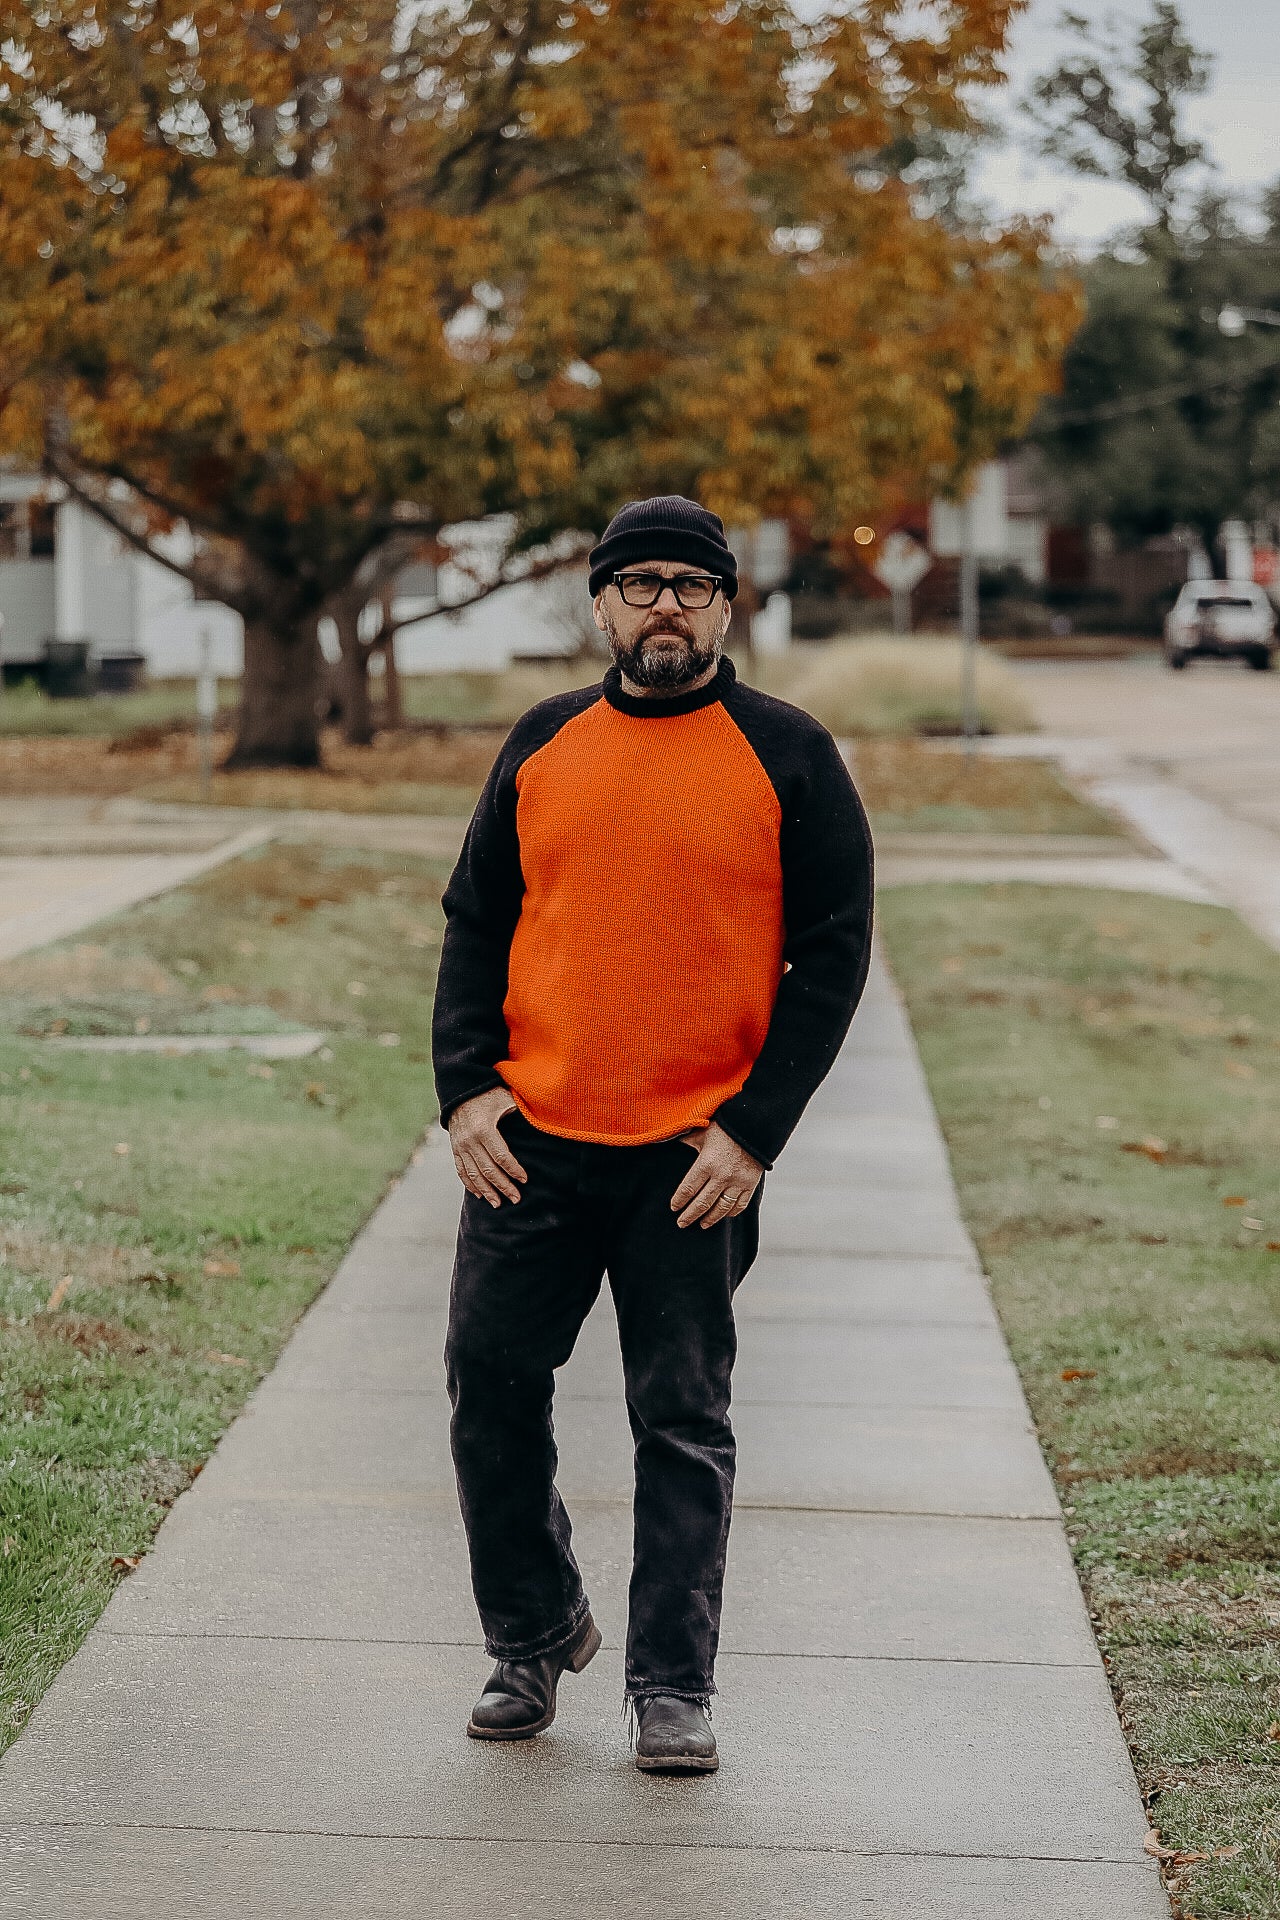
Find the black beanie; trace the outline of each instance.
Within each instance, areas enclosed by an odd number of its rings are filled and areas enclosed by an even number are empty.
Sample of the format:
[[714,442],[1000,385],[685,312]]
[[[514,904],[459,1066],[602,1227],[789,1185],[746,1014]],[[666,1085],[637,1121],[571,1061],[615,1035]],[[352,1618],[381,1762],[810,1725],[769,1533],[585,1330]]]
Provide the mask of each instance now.
[[736,560],[727,543],[721,517],[682,496],[660,496],[625,504],[611,520],[600,542],[589,554],[589,588],[593,597],[609,584],[615,570],[654,560],[685,561],[722,577],[725,598],[732,601],[737,591]]

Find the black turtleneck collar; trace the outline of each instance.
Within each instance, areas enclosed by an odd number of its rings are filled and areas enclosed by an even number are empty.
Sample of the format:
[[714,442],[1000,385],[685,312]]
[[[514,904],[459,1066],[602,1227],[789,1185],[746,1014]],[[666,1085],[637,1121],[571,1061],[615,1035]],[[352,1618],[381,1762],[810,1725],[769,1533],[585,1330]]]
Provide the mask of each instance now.
[[689,692],[678,692],[669,696],[657,695],[638,697],[627,693],[622,687],[620,670],[615,664],[606,672],[603,683],[604,697],[617,711],[639,718],[673,717],[690,713],[720,701],[736,678],[735,668],[728,656],[723,656],[713,679],[704,686]]

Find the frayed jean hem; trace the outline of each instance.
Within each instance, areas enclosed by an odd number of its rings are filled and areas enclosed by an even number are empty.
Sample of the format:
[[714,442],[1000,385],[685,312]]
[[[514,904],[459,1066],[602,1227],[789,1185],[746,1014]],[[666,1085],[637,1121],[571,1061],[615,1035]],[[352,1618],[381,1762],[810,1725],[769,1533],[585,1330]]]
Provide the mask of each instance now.
[[568,1644],[578,1635],[589,1612],[589,1603],[585,1594],[567,1625],[561,1626],[534,1640],[509,1644],[499,1643],[486,1634],[484,1647],[488,1655],[497,1660],[512,1662],[528,1662],[557,1651]]

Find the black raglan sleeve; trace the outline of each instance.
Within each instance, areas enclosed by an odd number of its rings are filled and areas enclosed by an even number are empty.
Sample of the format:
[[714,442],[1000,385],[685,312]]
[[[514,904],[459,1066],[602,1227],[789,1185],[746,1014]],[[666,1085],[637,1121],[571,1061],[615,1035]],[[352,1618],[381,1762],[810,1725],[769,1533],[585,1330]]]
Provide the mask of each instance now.
[[783,810],[780,828],[785,966],[764,1045],[742,1089],[719,1108],[714,1120],[765,1167],[772,1166],[838,1054],[865,986],[870,961],[873,902],[873,850],[866,814],[834,740],[806,714],[738,687],[726,704],[769,775]]
[[442,1126],[453,1110],[468,1099],[503,1083],[496,1064],[508,1054],[509,1036],[504,1014],[511,944],[521,912],[525,887],[519,847],[517,776],[522,765],[572,717],[599,697],[599,687],[541,702],[512,729],[492,769],[473,814],[458,861],[442,899],[446,922],[437,981],[432,1030],[433,1063]]

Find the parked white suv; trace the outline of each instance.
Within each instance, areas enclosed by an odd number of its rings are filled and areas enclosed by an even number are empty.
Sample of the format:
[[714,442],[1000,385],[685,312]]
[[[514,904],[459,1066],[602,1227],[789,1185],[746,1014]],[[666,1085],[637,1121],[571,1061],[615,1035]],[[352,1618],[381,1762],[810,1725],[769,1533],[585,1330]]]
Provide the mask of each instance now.
[[1260,672],[1270,668],[1276,645],[1276,610],[1263,587],[1244,581],[1194,580],[1185,584],[1165,621],[1165,651],[1169,666],[1182,670],[1194,656],[1241,658]]

